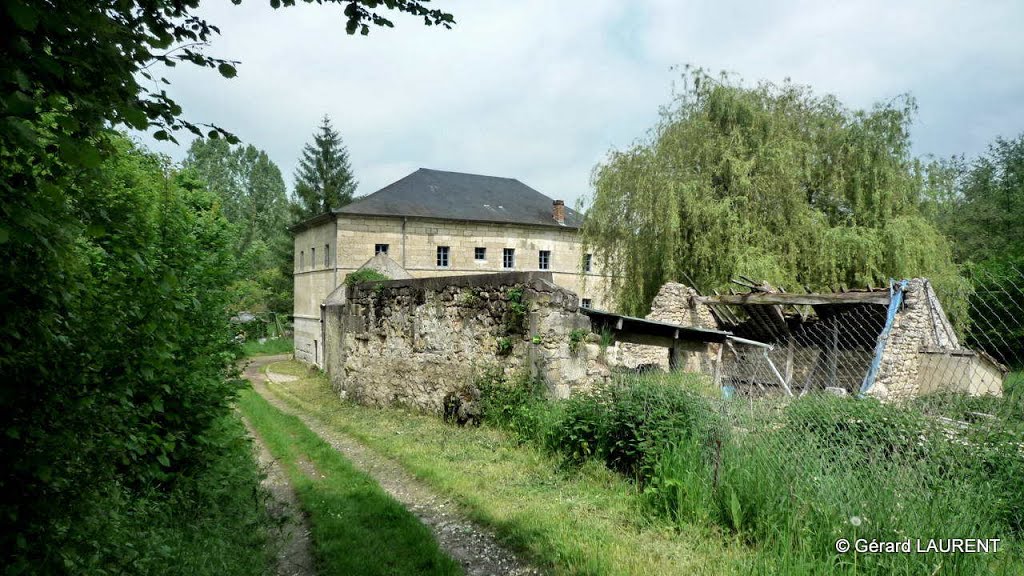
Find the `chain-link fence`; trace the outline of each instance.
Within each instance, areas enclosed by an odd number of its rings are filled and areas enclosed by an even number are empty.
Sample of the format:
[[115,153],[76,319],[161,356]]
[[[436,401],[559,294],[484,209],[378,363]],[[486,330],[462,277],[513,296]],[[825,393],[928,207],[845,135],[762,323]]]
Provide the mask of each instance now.
[[[941,299],[928,281],[916,279],[879,289],[823,295],[770,293],[717,298],[710,305],[719,325],[737,336],[709,351],[717,360],[710,400],[692,441],[663,456],[652,476],[658,500],[678,516],[718,525],[770,554],[757,572],[796,573],[951,574],[1024,573],[1020,543],[1024,520],[1024,275],[1016,267],[969,270],[972,289]],[[951,321],[944,304],[959,311]]]

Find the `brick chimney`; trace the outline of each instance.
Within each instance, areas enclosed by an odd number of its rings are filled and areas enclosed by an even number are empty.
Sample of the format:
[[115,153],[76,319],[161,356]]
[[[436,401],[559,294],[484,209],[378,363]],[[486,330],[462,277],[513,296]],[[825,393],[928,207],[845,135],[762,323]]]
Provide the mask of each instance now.
[[555,221],[559,224],[564,224],[565,218],[565,208],[563,200],[553,200],[553,217]]

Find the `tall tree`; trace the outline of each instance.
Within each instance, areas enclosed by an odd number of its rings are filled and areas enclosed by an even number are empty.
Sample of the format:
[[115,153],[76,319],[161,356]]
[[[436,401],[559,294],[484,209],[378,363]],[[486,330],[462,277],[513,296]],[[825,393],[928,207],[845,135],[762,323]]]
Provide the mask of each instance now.
[[283,179],[280,170],[265,152],[250,145],[233,147],[222,139],[196,139],[190,147],[184,163],[184,167],[193,169],[207,185],[209,189],[221,199],[223,212],[229,221],[239,228],[239,254],[243,253],[255,242],[271,242],[284,233],[288,222],[288,202]]
[[949,243],[920,212],[921,178],[909,153],[909,127],[915,107],[912,99],[902,98],[866,111],[849,111],[832,96],[817,96],[804,86],[764,83],[748,88],[724,75],[716,77],[688,68],[684,75],[685,89],[663,113],[651,136],[626,151],[614,151],[593,173],[594,198],[583,227],[584,240],[611,274],[618,302],[626,312],[643,313],[663,281],[693,279],[704,290],[726,286],[731,277],[742,274],[786,286],[882,285],[890,276],[928,275],[947,288],[962,282],[952,264]]
[[351,202],[357,186],[349,160],[349,154],[338,132],[333,129],[329,118],[325,115],[318,130],[314,135],[312,143],[308,143],[304,146],[297,173],[294,191],[293,214],[297,220],[303,220],[341,207]]
[[1004,260],[1024,263],[1024,133],[1013,139],[998,138],[989,147],[987,152],[969,164],[954,159],[940,164],[951,173],[948,177],[952,191],[937,201],[940,225],[954,240],[957,259],[963,262],[980,262],[992,260]]
[[232,311],[269,312],[286,312],[291,306],[292,285],[290,274],[292,259],[289,236],[286,227],[289,219],[287,198],[280,170],[265,152],[250,145],[232,146],[222,139],[196,139],[191,145],[184,163],[219,199],[222,212],[232,225],[235,239],[235,252],[240,268],[240,278],[229,287],[232,294]]

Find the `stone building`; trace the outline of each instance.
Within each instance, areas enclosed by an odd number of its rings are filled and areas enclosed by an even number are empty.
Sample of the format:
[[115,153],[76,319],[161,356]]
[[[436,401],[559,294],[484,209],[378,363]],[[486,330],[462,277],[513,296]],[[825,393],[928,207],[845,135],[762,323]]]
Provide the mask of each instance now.
[[421,169],[340,209],[313,218],[294,226],[294,306],[295,358],[321,366],[324,359],[322,309],[326,297],[344,282],[345,277],[379,254],[386,254],[414,278],[478,274],[494,272],[549,272],[555,284],[578,295],[582,307],[608,307],[604,293],[605,279],[591,262],[591,255],[583,253],[578,237],[582,215],[515,179],[426,169]]

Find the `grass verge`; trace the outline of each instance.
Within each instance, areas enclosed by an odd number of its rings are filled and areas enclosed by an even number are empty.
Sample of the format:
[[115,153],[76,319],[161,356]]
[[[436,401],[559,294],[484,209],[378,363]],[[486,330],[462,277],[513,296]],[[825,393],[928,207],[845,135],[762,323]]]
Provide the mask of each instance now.
[[381,489],[373,479],[356,469],[330,446],[307,428],[298,418],[280,412],[252,390],[244,390],[240,397],[239,407],[259,433],[269,450],[279,461],[292,482],[302,506],[310,516],[315,554],[320,574],[389,575],[393,574],[448,575],[463,574],[459,565],[440,550],[428,528]]
[[[489,427],[459,428],[444,424],[440,419],[397,409],[372,409],[341,402],[322,375],[315,373],[296,381],[270,387],[277,396],[396,460],[436,490],[459,502],[473,519],[494,527],[501,539],[529,555],[539,565],[557,574],[717,574],[735,572],[750,560],[747,549],[727,542],[705,528],[676,525],[646,516],[635,485],[593,461],[578,468],[563,466],[560,460],[531,445],[518,442],[510,434]],[[268,367],[275,372],[297,372],[293,362],[279,362]]]

